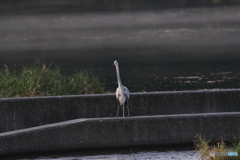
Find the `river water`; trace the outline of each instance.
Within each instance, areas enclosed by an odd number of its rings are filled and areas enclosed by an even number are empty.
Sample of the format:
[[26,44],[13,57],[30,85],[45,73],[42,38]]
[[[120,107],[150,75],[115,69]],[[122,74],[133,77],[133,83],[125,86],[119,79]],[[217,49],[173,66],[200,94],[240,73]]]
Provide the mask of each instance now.
[[[121,73],[123,84],[129,88],[130,91],[135,92],[165,91],[197,90],[222,89],[240,88],[240,63],[228,62],[219,63],[209,62],[210,64],[201,63],[193,64],[182,63],[170,65],[146,66],[140,67],[138,66],[130,72],[127,68],[130,66],[124,66],[122,74]],[[117,87],[116,80],[115,76],[111,75],[112,77],[107,80],[102,82],[108,87],[106,88],[112,91]]]
[[87,13],[82,14],[80,13],[69,14],[69,13],[38,15],[4,15],[0,17],[0,32],[1,36],[0,43],[0,68],[4,67],[4,63],[9,66],[22,64],[23,65],[34,62],[36,57],[42,59],[47,63],[53,62],[61,66],[64,70],[64,72],[71,73],[82,68],[91,69],[107,89],[111,92],[115,92],[117,85],[115,69],[113,65],[114,60],[118,60],[123,84],[129,88],[130,92],[189,90],[218,89],[240,88],[240,26],[240,6],[230,7],[219,7],[187,8],[171,9],[155,11],[135,11]]
[[86,153],[77,153],[57,154],[32,156],[32,157],[28,156],[27,158],[23,156],[24,157],[19,157],[15,159],[20,160],[199,160],[200,156],[200,152],[187,148],[183,148],[182,150],[176,149],[170,150],[172,149],[162,151],[158,149],[153,150],[155,149],[148,150],[150,149],[146,149],[143,151],[133,151],[133,153],[132,154],[130,150],[128,151],[120,151],[91,152],[90,154]]

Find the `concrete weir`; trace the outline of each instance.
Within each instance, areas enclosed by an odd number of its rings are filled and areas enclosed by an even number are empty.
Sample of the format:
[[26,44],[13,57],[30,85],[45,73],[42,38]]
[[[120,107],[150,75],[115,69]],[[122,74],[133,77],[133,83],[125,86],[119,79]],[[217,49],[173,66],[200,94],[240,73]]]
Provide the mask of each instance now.
[[64,150],[70,150],[94,148],[138,146],[188,144],[192,143],[196,135],[201,135],[212,140],[220,140],[221,137],[230,140],[239,135],[240,131],[240,108],[239,106],[240,92],[239,88],[232,90],[185,91],[177,92],[134,93],[131,95],[130,108],[131,117],[114,117],[116,110],[116,100],[113,94],[97,95],[71,96],[47,97],[25,98],[8,98],[0,100],[0,116],[1,120],[0,147],[0,156],[8,154],[14,154],[30,152],[40,152]]
[[196,135],[200,134],[205,137],[215,140],[220,140],[220,137],[230,139],[239,134],[240,122],[240,112],[234,113],[217,113],[193,114],[171,115],[148,116],[144,116],[121,118],[92,118],[80,119],[63,122],[36,127],[4,133],[0,134],[0,144],[1,142],[0,154],[6,154],[30,152],[38,152],[62,150],[68,150],[92,148],[137,146],[148,145],[162,145],[181,144],[192,143],[193,140],[196,139]]

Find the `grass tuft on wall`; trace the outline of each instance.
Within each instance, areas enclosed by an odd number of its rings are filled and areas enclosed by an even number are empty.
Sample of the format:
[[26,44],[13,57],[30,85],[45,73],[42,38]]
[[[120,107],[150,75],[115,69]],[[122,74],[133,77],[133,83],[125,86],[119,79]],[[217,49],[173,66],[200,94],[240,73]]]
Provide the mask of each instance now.
[[81,70],[71,76],[67,76],[62,74],[59,66],[51,64],[49,65],[44,64],[41,60],[37,59],[32,65],[26,66],[22,66],[20,70],[13,69],[9,68],[5,65],[4,69],[0,70],[0,97],[27,97],[46,96],[67,95],[90,94],[98,94],[106,92],[104,88],[99,81],[98,77],[94,76],[90,71],[85,70]]

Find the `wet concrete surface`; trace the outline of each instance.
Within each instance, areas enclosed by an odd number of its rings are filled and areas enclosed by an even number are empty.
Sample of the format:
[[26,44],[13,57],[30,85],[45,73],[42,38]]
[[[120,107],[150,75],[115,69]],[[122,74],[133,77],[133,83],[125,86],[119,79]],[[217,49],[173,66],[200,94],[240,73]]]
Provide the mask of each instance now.
[[24,64],[31,63],[37,58],[44,59],[46,63],[54,62],[62,66],[66,72],[70,73],[81,68],[92,68],[95,74],[99,76],[101,81],[109,91],[114,92],[116,87],[116,81],[115,68],[111,65],[116,58],[119,62],[123,84],[127,86],[131,92],[148,91],[185,90],[231,88],[239,88],[240,73],[238,69],[240,66],[240,7],[236,6],[235,7],[195,8],[188,8],[172,9],[157,11],[136,11],[132,12],[128,11],[112,12],[82,13],[78,12],[74,13],[21,15],[5,15],[0,16],[0,65],[6,64],[10,66],[17,64]]

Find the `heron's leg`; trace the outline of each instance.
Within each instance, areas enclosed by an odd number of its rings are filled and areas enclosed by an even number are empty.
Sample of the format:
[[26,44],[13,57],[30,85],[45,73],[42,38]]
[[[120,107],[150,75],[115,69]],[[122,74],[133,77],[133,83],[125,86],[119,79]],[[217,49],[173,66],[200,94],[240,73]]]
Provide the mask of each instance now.
[[117,118],[118,114],[120,105],[118,102],[118,107],[116,115]]
[[127,104],[128,114],[128,118],[130,116],[128,104],[128,101],[127,103],[126,106]]
[[124,116],[124,109],[125,105],[123,105],[123,118]]

